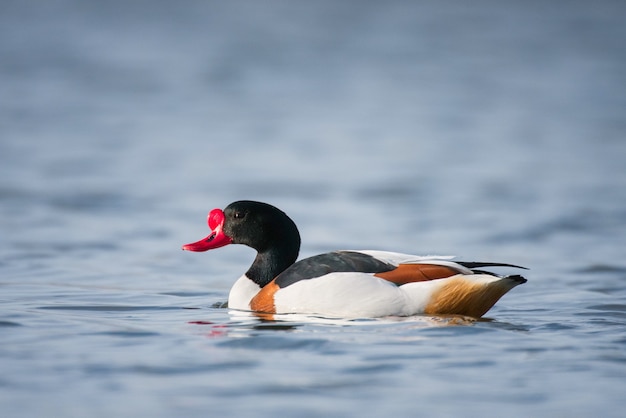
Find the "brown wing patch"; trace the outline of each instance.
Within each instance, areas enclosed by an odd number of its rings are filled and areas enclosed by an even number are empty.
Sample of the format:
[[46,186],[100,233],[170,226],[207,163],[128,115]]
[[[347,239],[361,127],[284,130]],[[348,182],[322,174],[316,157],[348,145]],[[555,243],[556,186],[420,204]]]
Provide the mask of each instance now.
[[375,276],[394,283],[398,285],[402,285],[408,283],[433,280],[449,277],[460,273],[452,267],[432,264],[400,264],[396,269],[375,274]]
[[515,285],[504,280],[487,283],[476,283],[462,277],[457,279],[453,279],[443,285],[432,297],[431,301],[425,308],[424,313],[429,314],[448,314],[463,315],[478,318],[485,314],[497,301]]
[[252,299],[250,303],[250,307],[252,311],[271,314],[276,313],[274,297],[275,293],[281,288],[274,282],[276,281],[271,281],[258,292]]

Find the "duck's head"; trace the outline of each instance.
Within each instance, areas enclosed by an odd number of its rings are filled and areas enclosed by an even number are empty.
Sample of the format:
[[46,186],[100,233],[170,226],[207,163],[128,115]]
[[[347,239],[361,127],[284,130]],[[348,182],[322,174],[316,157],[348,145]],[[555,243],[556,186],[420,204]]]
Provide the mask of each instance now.
[[296,225],[284,212],[273,206],[265,203],[252,201],[238,201],[230,204],[224,210],[214,209],[208,214],[208,223],[211,233],[200,241],[184,245],[182,250],[195,251],[205,251],[222,247],[229,244],[242,244],[254,248],[260,253],[276,248],[283,248],[287,247],[296,252],[296,257],[300,244],[300,236]]

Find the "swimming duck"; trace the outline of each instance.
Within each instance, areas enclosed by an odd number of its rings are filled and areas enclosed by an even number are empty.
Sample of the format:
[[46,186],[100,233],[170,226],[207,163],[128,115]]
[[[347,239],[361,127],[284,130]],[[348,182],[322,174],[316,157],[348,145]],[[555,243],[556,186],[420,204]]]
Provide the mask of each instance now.
[[525,283],[526,279],[519,275],[500,276],[482,269],[486,267],[500,267],[525,268],[516,265],[501,263],[452,261],[453,257],[421,256],[386,251],[358,250],[328,252],[297,261],[301,242],[300,235],[295,223],[282,210],[265,203],[245,200],[232,203],[223,210],[215,209],[208,214],[208,223],[211,233],[199,241],[184,245],[182,249],[190,251],[205,251],[233,244],[242,244],[257,250],[256,258],[246,273],[237,280],[230,291],[228,301],[229,308],[265,314],[284,314],[293,313],[345,318],[426,315],[460,315],[478,318],[484,315],[503,295],[516,286]]

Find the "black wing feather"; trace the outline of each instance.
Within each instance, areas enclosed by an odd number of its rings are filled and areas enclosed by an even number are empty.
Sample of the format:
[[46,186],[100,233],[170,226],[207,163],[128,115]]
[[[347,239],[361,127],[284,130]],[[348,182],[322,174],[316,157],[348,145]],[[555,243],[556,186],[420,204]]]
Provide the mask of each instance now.
[[510,267],[523,269],[528,270],[528,268],[521,266],[510,264],[505,263],[483,262],[464,262],[458,261],[456,263],[461,265],[470,269],[485,267]]
[[348,251],[336,251],[313,256],[296,262],[276,277],[275,282],[280,288],[284,288],[301,280],[305,280],[310,279],[334,272],[352,272],[379,273],[392,270],[397,267],[377,259],[369,255],[358,252]]

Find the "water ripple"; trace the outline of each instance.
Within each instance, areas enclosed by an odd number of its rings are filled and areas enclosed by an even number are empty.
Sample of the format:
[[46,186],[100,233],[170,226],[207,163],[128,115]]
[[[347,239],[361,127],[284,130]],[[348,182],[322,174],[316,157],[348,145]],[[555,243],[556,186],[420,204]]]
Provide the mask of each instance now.
[[180,307],[154,306],[135,306],[113,305],[50,305],[46,306],[41,306],[37,309],[50,310],[57,310],[80,311],[94,311],[98,312],[109,311],[113,312],[136,311],[142,311],[153,310],[157,311],[170,310],[180,310]]
[[322,351],[329,342],[325,339],[306,338],[304,339],[284,338],[274,335],[265,337],[257,335],[251,335],[247,338],[237,338],[219,342],[218,345],[222,347],[233,348],[242,348],[254,350],[299,350]]
[[601,305],[596,305],[588,306],[587,309],[597,310],[608,311],[626,312],[626,304],[599,304]]

